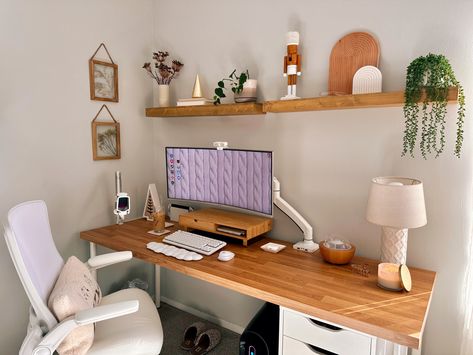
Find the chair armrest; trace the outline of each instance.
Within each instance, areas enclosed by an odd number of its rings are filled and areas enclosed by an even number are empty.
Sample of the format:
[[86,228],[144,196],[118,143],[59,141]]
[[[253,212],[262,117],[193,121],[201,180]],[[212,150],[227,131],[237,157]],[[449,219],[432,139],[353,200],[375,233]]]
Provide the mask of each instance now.
[[116,252],[99,255],[94,257],[90,258],[87,262],[89,269],[94,270],[104,267],[109,266],[113,264],[125,261],[131,260],[133,256],[131,251],[122,251],[120,252]]
[[137,311],[139,307],[139,300],[133,300],[131,301],[125,301],[103,306],[99,306],[94,308],[81,311],[72,316],[65,319],[50,331],[35,348],[32,355],[52,355],[58,346],[71,331],[80,326],[126,315]]
[[127,301],[119,302],[112,304],[101,306],[96,307],[78,312],[75,316],[75,320],[78,325],[85,325],[129,314],[138,311],[139,307],[139,300],[133,300]]

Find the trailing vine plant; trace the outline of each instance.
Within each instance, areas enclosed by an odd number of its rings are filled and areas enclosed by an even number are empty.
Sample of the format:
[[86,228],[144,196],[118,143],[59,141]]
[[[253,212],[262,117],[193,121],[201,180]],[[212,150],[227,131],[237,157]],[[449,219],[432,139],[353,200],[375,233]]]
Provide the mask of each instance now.
[[447,99],[449,87],[458,86],[458,101],[456,141],[454,155],[460,157],[463,140],[463,128],[465,113],[465,100],[463,88],[458,81],[446,56],[431,54],[422,56],[412,61],[407,70],[404,112],[405,120],[402,157],[408,153],[413,157],[419,128],[419,115],[421,111],[420,124],[420,141],[419,145],[423,158],[427,159],[428,154],[435,154],[436,159],[445,149],[445,117],[447,110]]
[[214,105],[221,104],[221,98],[227,97],[224,92],[225,86],[225,81],[228,81],[231,87],[232,92],[238,94],[242,92],[244,83],[249,79],[249,73],[247,69],[246,72],[242,72],[239,76],[236,73],[236,69],[235,68],[231,74],[228,77],[223,79],[218,82],[217,87],[214,91],[215,92],[214,99]]

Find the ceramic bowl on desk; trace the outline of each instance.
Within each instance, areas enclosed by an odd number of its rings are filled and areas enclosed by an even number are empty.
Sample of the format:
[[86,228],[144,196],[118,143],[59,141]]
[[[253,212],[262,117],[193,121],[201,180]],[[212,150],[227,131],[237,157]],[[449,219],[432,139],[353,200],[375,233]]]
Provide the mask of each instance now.
[[324,240],[319,243],[319,248],[323,259],[327,262],[333,264],[339,265],[348,264],[352,259],[355,253],[356,249],[354,245],[348,242],[340,240]]

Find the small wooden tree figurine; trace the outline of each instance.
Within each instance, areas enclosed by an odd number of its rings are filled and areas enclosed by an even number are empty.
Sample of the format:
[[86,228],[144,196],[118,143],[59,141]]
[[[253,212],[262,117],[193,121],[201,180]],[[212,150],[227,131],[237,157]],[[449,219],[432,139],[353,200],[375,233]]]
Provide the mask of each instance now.
[[145,203],[144,207],[143,216],[145,218],[149,221],[153,221],[153,214],[157,211],[160,206],[160,201],[155,184],[149,184]]
[[288,84],[287,95],[281,98],[281,100],[286,100],[296,99],[300,98],[296,96],[296,92],[297,76],[301,76],[301,66],[302,56],[298,54],[299,36],[299,32],[288,32],[286,36],[287,40],[287,54],[284,58],[284,77],[288,77]]

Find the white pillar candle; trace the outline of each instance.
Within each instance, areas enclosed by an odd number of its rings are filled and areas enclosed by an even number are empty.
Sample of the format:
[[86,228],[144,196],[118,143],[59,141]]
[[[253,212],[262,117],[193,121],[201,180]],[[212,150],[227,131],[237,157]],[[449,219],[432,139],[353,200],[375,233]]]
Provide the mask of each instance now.
[[402,290],[402,287],[400,273],[400,265],[391,263],[380,263],[378,266],[378,284],[382,287],[391,290],[398,291]]

